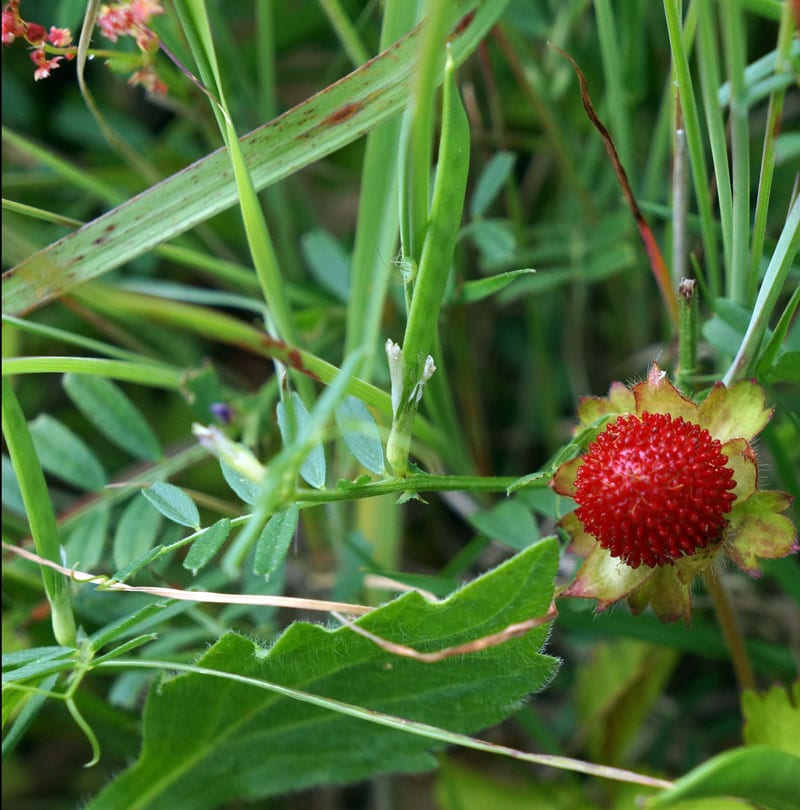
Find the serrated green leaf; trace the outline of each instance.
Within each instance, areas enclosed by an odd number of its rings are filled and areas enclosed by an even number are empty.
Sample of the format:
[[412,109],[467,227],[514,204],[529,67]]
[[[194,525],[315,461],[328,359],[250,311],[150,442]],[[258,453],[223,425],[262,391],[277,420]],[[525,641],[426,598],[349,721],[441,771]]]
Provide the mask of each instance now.
[[514,166],[516,155],[510,152],[498,152],[489,160],[479,178],[470,202],[470,214],[471,218],[482,217],[506,182]]
[[800,758],[781,750],[762,746],[755,746],[729,750],[711,759],[676,781],[673,786],[649,801],[647,808],[669,807],[683,800],[723,796],[739,798],[752,803],[763,810],[797,810],[797,798],[800,794]]
[[526,506],[516,499],[508,499],[500,502],[488,510],[471,514],[468,519],[472,526],[492,539],[500,542],[516,550],[523,550],[539,539],[539,533],[537,524],[531,512]]
[[297,527],[299,516],[299,508],[293,504],[288,507],[276,513],[269,519],[256,543],[255,557],[253,569],[255,574],[268,577],[280,566],[284,559]]
[[37,454],[44,470],[61,480],[87,491],[101,490],[107,482],[106,473],[99,461],[86,443],[60,422],[47,414],[40,414],[30,425],[31,434]]
[[199,530],[200,526],[200,518],[198,510],[193,500],[180,487],[164,482],[156,482],[150,487],[142,489],[141,494],[164,516],[175,523]]
[[535,269],[523,268],[502,273],[485,278],[465,282],[455,297],[455,301],[462,304],[475,303],[503,290],[514,281],[523,276],[535,273]]
[[377,474],[384,473],[384,455],[379,430],[374,418],[362,400],[352,396],[346,396],[338,406],[335,412],[337,425],[342,434],[345,443],[352,454],[365,468]]
[[63,377],[63,387],[75,406],[107,439],[136,458],[152,461],[158,460],[163,454],[156,436],[139,411],[117,385],[101,377],[68,373]]
[[401,571],[388,570],[377,567],[373,564],[361,562],[358,573],[371,573],[382,577],[386,577],[392,581],[424,592],[428,592],[438,597],[445,597],[453,591],[458,585],[458,580],[454,578],[409,573]]
[[228,537],[231,529],[231,521],[226,518],[222,518],[206,529],[192,544],[183,562],[183,566],[194,574],[211,560]]
[[746,745],[766,745],[800,757],[800,681],[795,681],[790,695],[782,686],[774,686],[768,691],[760,694],[749,689],[742,694],[742,711],[744,718],[743,734]]
[[113,563],[117,569],[121,569],[150,550],[155,542],[161,519],[160,513],[152,509],[150,503],[137,495],[126,505],[119,519],[114,535],[112,546]]
[[72,527],[65,542],[65,546],[69,563],[86,570],[90,570],[100,562],[105,547],[111,516],[110,509],[105,505],[98,505],[86,514],[80,517]]
[[[277,415],[280,432],[285,445],[290,445],[299,437],[307,436],[310,420],[310,415],[299,395],[293,391],[286,399],[279,402],[277,406]],[[304,480],[312,487],[321,488],[325,486],[326,466],[324,451],[321,444],[316,444],[306,456],[300,468],[299,473]]]
[[342,302],[348,302],[350,295],[350,259],[337,240],[324,230],[317,230],[304,234],[301,240],[301,248],[304,256],[314,278],[322,287]]
[[[140,758],[89,804],[90,810],[203,810],[224,805],[229,798],[247,796],[250,800],[322,783],[355,781],[379,772],[420,771],[436,765],[429,752],[441,744],[400,730],[369,722],[237,682],[190,674],[163,681],[150,691],[144,713],[144,740]],[[332,630],[299,621],[291,625],[269,650],[233,633],[224,637],[198,662],[200,666],[300,689],[317,695],[467,733],[492,725],[510,715],[527,695],[544,687],[557,669],[557,660],[539,653],[548,631],[544,627],[480,652],[447,658],[432,664],[394,656],[345,627]],[[551,602],[559,553],[554,539],[532,547],[438,603],[429,603],[417,593],[409,593],[361,618],[358,623],[376,635],[430,652],[502,631],[511,624],[545,614]],[[213,711],[197,710],[212,705]]]
[[220,465],[223,476],[226,482],[236,495],[244,502],[251,505],[255,503],[257,499],[259,491],[259,487],[251,480],[220,460]]

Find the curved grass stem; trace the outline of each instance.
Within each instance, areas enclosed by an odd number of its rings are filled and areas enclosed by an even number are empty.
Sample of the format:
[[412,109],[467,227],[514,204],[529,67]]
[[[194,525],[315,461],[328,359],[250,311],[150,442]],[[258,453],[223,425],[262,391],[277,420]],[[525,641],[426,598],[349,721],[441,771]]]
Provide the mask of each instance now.
[[739,624],[734,613],[730,598],[717,572],[713,569],[708,569],[704,574],[704,583],[712,599],[717,617],[730,653],[735,673],[741,690],[752,690],[756,688],[756,680],[752,665],[748,656]]

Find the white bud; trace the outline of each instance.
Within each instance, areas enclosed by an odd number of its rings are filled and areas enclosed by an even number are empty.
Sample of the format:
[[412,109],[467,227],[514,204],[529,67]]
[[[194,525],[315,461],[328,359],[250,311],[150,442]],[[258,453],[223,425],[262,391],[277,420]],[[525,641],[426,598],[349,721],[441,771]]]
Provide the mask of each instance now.
[[399,406],[402,394],[404,371],[401,346],[390,339],[387,339],[385,347],[389,367],[391,386],[391,397],[393,414],[396,414]]
[[423,390],[425,385],[433,375],[436,369],[433,357],[429,354],[426,359],[421,377],[415,385],[409,397],[409,401],[418,404],[421,400],[423,394]]
[[266,469],[245,446],[232,441],[220,430],[214,426],[205,426],[194,422],[192,426],[192,431],[201,445],[217,458],[249,480],[257,484],[262,483]]

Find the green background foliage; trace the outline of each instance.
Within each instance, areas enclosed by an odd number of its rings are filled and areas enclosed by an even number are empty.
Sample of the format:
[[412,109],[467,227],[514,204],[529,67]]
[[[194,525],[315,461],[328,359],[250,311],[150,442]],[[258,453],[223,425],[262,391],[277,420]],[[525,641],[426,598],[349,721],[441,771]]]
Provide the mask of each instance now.
[[[3,796],[11,807],[414,808],[666,806],[694,810],[742,806],[734,797],[785,810],[799,793],[796,632],[800,591],[797,558],[766,561],[760,581],[722,568],[761,692],[740,689],[709,593],[696,585],[692,626],[668,625],[620,606],[596,615],[582,600],[560,599],[553,622],[433,663],[400,656],[315,611],[333,602],[375,635],[426,653],[475,641],[544,615],[576,569],[556,522],[571,506],[546,486],[554,466],[579,451],[572,434],[577,399],[641,377],[655,358],[699,398],[715,380],[755,376],[775,413],[759,442],[761,485],[800,496],[800,361],[796,92],[800,53],[790,3],[774,0],[482,0],[364,3],[336,0],[241,3],[179,0],[151,21],[159,37],[208,94],[161,52],[155,62],[170,91],[160,99],[124,84],[137,51],[128,38],[112,44],[95,32],[90,47],[115,50],[113,71],[99,51],[84,69],[101,121],[91,114],[69,61],[36,84],[22,43],[4,49],[3,92],[3,540],[57,563],[124,580],[129,592],[78,582],[10,554],[4,556]],[[692,368],[679,368],[678,341],[602,140],[586,118],[573,68],[548,42],[575,58],[672,275],[698,278],[700,337]],[[22,1],[22,15],[79,31],[88,4],[77,0]],[[418,403],[420,373],[430,352],[437,368]],[[197,601],[182,601],[153,588],[201,591]],[[401,365],[387,365],[386,339],[401,347]]]

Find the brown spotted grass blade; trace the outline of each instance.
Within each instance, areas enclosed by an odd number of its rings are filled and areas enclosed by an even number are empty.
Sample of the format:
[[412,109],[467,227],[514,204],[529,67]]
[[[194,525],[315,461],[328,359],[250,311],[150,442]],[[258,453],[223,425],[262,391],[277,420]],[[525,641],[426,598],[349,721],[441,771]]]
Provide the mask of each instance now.
[[[222,148],[132,198],[73,233],[25,259],[3,275],[3,312],[14,315],[24,314],[149,251],[239,202],[228,156]],[[256,189],[261,190],[355,140],[400,113],[409,98],[409,79],[415,67],[419,39],[425,27],[424,22],[369,62],[286,113],[241,138],[241,150]],[[449,48],[457,65],[471,53],[502,11],[506,0],[492,0],[482,3],[467,26],[459,26],[459,21],[476,6],[475,0],[452,4],[446,19],[453,32]]]

